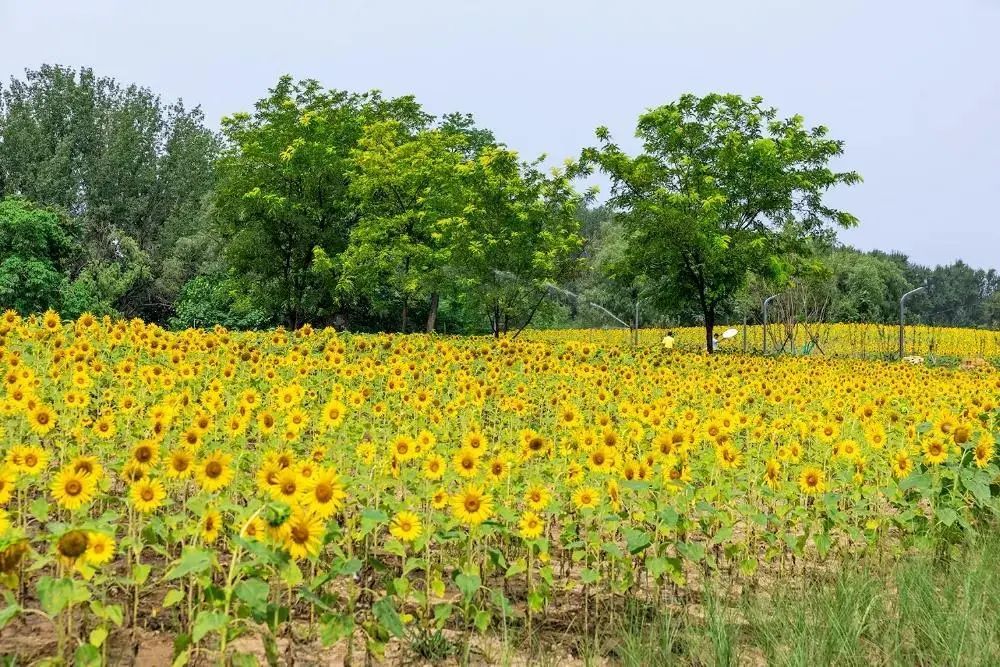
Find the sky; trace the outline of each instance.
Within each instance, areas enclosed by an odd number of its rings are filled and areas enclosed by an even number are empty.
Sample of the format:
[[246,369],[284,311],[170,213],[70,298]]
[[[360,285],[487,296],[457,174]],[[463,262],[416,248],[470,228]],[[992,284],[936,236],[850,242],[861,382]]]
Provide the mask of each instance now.
[[[283,73],[319,80],[325,87],[358,91],[376,88],[390,95],[413,94],[430,113],[468,112],[526,158],[545,154],[554,165],[595,143],[594,128],[606,125],[623,148],[637,150],[633,136],[637,115],[686,93],[730,92],[761,96],[784,116],[802,114],[810,125],[825,125],[847,147],[836,167],[861,172],[864,184],[831,192],[829,201],[859,217],[860,227],[840,233],[843,241],[863,249],[899,250],[930,266],[961,258],[975,267],[1000,267],[1000,4],[1000,0],[642,0],[360,0],[350,1],[174,0],[156,3],[131,0],[0,0],[0,80],[45,63],[93,67],[97,73],[147,86],[165,97],[201,105],[211,125],[232,112],[251,109]],[[607,195],[606,181],[595,181]]]

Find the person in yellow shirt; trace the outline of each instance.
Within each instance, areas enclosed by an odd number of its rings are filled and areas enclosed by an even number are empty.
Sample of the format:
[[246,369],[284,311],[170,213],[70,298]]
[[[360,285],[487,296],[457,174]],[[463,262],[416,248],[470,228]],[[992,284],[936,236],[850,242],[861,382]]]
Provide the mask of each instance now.
[[673,350],[675,341],[674,336],[672,331],[668,331],[662,340],[662,345],[665,352],[669,353]]

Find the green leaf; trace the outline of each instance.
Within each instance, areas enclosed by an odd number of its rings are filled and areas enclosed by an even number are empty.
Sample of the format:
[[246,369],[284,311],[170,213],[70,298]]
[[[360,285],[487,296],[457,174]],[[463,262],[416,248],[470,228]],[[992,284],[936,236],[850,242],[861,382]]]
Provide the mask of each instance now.
[[599,573],[595,569],[587,568],[582,570],[580,574],[580,579],[583,584],[588,585],[593,584],[599,581],[600,577]]
[[36,589],[42,609],[50,616],[56,616],[68,606],[73,603],[86,601],[89,597],[89,593],[83,583],[67,578],[55,578],[46,576],[39,579]]
[[246,580],[242,581],[235,586],[234,591],[237,598],[241,600],[253,609],[258,610],[266,607],[269,595],[269,586],[263,581],[256,578]]
[[133,565],[132,574],[132,581],[138,586],[142,586],[147,581],[151,571],[151,567],[149,564],[137,563]]
[[73,663],[75,667],[99,667],[102,661],[101,657],[101,653],[98,647],[92,644],[80,644],[74,653]]
[[10,601],[10,603],[0,611],[0,631],[13,619],[21,612],[22,608],[16,602]]
[[162,605],[163,608],[168,608],[181,601],[184,597],[184,592],[179,589],[170,589],[164,597]]
[[165,578],[169,580],[177,579],[192,574],[202,574],[210,568],[212,563],[212,552],[207,550],[192,546],[184,547],[180,558],[171,568],[168,572]]
[[320,636],[322,644],[326,647],[330,646],[344,638],[350,636],[354,630],[354,619],[352,615],[348,614],[334,614],[320,624]]
[[935,513],[939,521],[946,526],[952,526],[958,518],[958,513],[953,509],[945,507],[940,507],[935,510]]
[[123,623],[124,617],[123,607],[120,605],[106,605],[99,600],[91,600],[90,607],[95,616],[102,619],[110,621],[120,628]]
[[628,550],[630,554],[635,555],[645,550],[651,543],[650,535],[644,531],[631,529],[626,529],[625,532]]
[[505,573],[505,577],[510,578],[526,572],[527,568],[526,560],[522,558],[510,564]]
[[725,526],[716,533],[711,540],[710,547],[728,541],[732,536],[734,531],[732,526]]
[[474,625],[480,633],[485,632],[490,623],[491,616],[488,610],[480,610],[475,614],[474,621]]
[[620,559],[624,558],[624,552],[620,546],[612,542],[609,542],[604,544],[602,548],[604,552],[611,556],[615,558]]
[[193,624],[192,637],[192,642],[197,643],[208,634],[223,629],[229,621],[229,617],[224,613],[217,611],[209,611],[203,610],[198,613]]
[[405,634],[405,630],[393,601],[391,597],[384,597],[373,605],[372,610],[380,625],[386,629],[392,636],[401,637]]
[[302,583],[304,578],[300,568],[298,566],[294,561],[288,561],[280,570],[281,579],[287,586],[292,587],[296,586]]
[[481,585],[481,580],[479,576],[475,574],[470,574],[463,572],[456,575],[455,580],[456,585],[465,597],[469,598],[474,595]]
[[101,647],[108,636],[109,632],[106,626],[102,625],[92,629],[89,635],[89,643],[96,647]]
[[48,518],[50,510],[50,505],[44,496],[38,496],[29,506],[30,515],[40,523],[44,523]]
[[699,543],[677,542],[676,545],[677,550],[683,557],[692,562],[699,563],[705,559],[706,551],[705,546]]

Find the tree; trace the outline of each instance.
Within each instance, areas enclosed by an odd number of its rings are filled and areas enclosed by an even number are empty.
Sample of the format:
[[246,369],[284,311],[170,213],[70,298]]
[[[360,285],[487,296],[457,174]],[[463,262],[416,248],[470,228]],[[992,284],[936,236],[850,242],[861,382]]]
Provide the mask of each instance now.
[[0,199],[0,308],[12,308],[23,314],[59,308],[68,270],[73,258],[76,230],[67,218],[53,211],[39,208],[23,199]]
[[[22,196],[41,205],[59,207],[80,224],[85,260],[120,265],[125,257],[134,257],[140,264],[125,271],[143,281],[127,287],[114,307],[123,313],[157,319],[164,317],[183,280],[160,281],[164,265],[176,253],[175,242],[206,222],[198,215],[214,181],[213,163],[218,150],[218,139],[205,126],[201,109],[186,109],[180,101],[166,105],[148,89],[135,85],[123,86],[111,78],[98,76],[90,69],[43,65],[40,69],[27,71],[24,79],[13,79],[0,97],[0,196]],[[121,253],[124,246],[138,252]]]
[[[344,253],[342,285],[346,291],[366,293],[373,296],[380,291],[383,297],[401,304],[401,329],[406,332],[410,305],[417,298],[429,298],[426,332],[434,332],[441,290],[449,279],[451,252],[446,230],[449,219],[462,214],[463,197],[458,180],[458,167],[464,159],[465,134],[447,129],[423,128],[411,134],[400,121],[390,120],[366,126],[358,146],[353,152],[350,192],[360,203],[360,218],[351,232],[348,246]],[[376,305],[379,300],[376,296],[369,301]]]
[[572,279],[579,269],[583,243],[578,212],[591,194],[576,193],[566,170],[554,170],[548,176],[539,169],[542,158],[530,163],[519,162],[517,153],[501,146],[492,146],[482,151],[476,159],[467,161],[461,167],[461,180],[466,203],[461,216],[450,219],[447,231],[455,273],[455,288],[465,308],[487,318],[494,336],[498,337],[514,326],[522,329],[529,324],[549,293],[551,286]]
[[739,96],[711,94],[700,98],[690,94],[640,116],[636,132],[644,151],[634,158],[625,154],[611,139],[607,128],[597,128],[601,146],[584,150],[580,168],[587,174],[595,164],[612,178],[611,204],[619,213],[625,227],[628,248],[651,281],[661,285],[661,297],[679,305],[695,302],[703,315],[708,350],[718,310],[744,285],[749,273],[768,274],[782,271],[782,254],[810,239],[832,235],[832,227],[851,227],[857,219],[822,202],[825,192],[836,185],[857,183],[861,178],[854,172],[835,172],[827,165],[844,151],[842,142],[827,138],[826,127],[806,128],[800,115],[780,120],[774,108],[765,107],[760,97],[746,100]]
[[305,322],[331,316],[334,306],[326,278],[314,269],[314,257],[329,258],[328,274],[332,271],[334,283],[339,277],[339,257],[347,246],[350,232],[360,216],[358,202],[350,193],[351,158],[366,125],[393,118],[407,127],[422,126],[427,117],[411,97],[384,100],[377,91],[361,94],[323,90],[316,81],[296,82],[284,75],[266,97],[256,104],[254,114],[242,113],[223,119],[223,133],[228,143],[219,161],[215,206],[229,267],[235,272],[252,301],[271,318],[295,327]]

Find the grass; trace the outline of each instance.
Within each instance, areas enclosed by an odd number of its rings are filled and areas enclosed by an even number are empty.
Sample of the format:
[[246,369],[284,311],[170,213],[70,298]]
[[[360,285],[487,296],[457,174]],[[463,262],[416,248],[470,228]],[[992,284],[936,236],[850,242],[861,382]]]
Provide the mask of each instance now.
[[798,666],[833,665],[1000,665],[1000,573],[996,566],[996,554],[1000,552],[1000,533],[954,547],[946,557],[925,552],[907,555],[885,566],[865,557],[821,574],[803,575],[748,592],[727,591],[721,579],[703,593],[701,604],[683,609],[651,609],[633,605],[616,633],[618,638],[610,660],[629,666],[656,665],[711,665],[760,664]]

